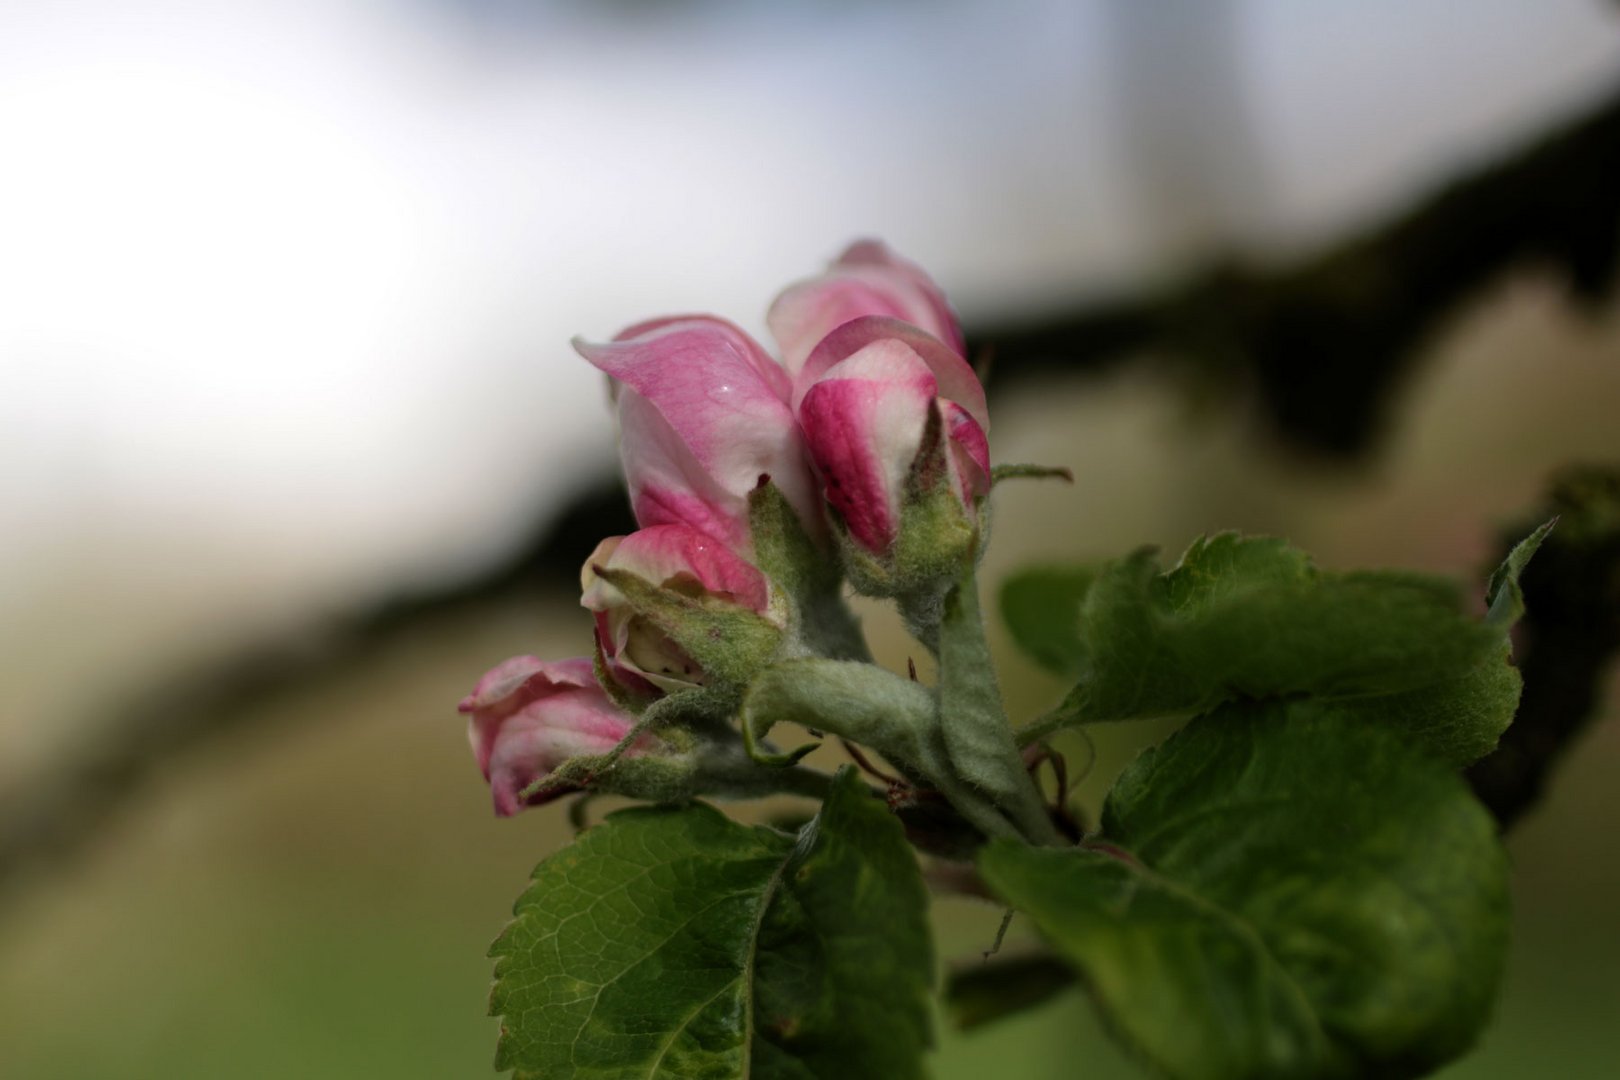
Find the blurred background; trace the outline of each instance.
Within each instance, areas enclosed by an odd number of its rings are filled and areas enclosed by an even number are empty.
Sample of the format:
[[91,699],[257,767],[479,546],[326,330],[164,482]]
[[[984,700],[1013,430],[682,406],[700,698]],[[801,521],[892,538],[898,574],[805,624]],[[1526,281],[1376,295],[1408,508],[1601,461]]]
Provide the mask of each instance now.
[[[939,2],[819,0],[234,0],[0,0],[0,1073],[9,1078],[489,1076],[488,947],[535,862],[569,835],[560,808],[494,821],[453,706],[487,667],[510,654],[579,655],[589,634],[570,582],[598,537],[625,528],[603,384],[566,344],[658,313],[712,309],[760,332],[769,298],[862,235],[880,236],[931,271],[957,304],[973,344],[995,358],[993,457],[1071,466],[1075,486],[998,489],[988,582],[1030,559],[1112,556],[1149,541],[1176,553],[1197,534],[1227,527],[1289,536],[1328,566],[1401,565],[1473,579],[1558,466],[1620,459],[1620,5],[1594,0],[1395,0],[1328,6],[1257,0]],[[1496,1025],[1452,1077],[1610,1077],[1620,1056],[1612,996],[1620,959],[1616,686],[1608,679],[1589,727],[1511,839],[1518,934]],[[1073,993],[1024,1017],[944,1040],[937,1075],[1131,1076]],[[1000,913],[955,900],[939,905],[942,952],[967,957],[988,945]],[[1062,689],[1003,649],[1009,707],[1027,718]],[[1143,734],[1105,731],[1085,791],[1093,803]],[[903,667],[908,648],[894,621],[870,612],[882,659]]]

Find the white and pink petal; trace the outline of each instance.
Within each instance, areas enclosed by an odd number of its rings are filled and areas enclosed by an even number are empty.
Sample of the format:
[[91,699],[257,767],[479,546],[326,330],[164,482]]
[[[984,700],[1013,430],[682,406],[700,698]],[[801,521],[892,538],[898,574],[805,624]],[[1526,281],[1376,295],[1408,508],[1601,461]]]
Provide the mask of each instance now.
[[969,413],[955,402],[941,400],[940,405],[943,425],[950,452],[950,458],[964,503],[971,507],[973,500],[988,494],[991,486],[991,469],[987,439],[983,429]]
[[[575,756],[607,752],[628,734],[635,721],[613,703],[595,679],[593,660],[585,657],[549,662],[525,655],[502,662],[483,677],[458,708],[468,715],[468,736],[478,767],[490,784],[496,812],[505,817],[524,807],[523,790]],[[640,743],[632,749],[642,753],[647,747]],[[544,800],[531,797],[527,805]]]
[[902,341],[881,338],[830,368],[808,391],[800,404],[799,416],[829,504],[838,512],[854,539],[869,550],[880,553],[892,543],[898,531],[905,481],[921,444],[937,385],[926,363]]
[[899,257],[879,241],[867,240],[854,243],[821,276],[789,286],[773,303],[766,318],[788,371],[796,376],[820,340],[848,321],[865,316],[882,316],[910,324],[940,340],[960,354],[965,351],[960,328],[942,292],[921,268]]
[[794,381],[793,404],[796,409],[811,386],[844,360],[878,341],[889,340],[901,342],[923,360],[936,379],[938,397],[959,404],[987,433],[989,424],[987,404],[982,384],[971,366],[962,357],[936,338],[912,325],[882,316],[865,316],[843,324],[820,341]]
[[[819,519],[807,462],[788,401],[792,387],[786,373],[745,333],[726,321],[704,315],[640,323],[609,344],[592,344],[577,340],[574,347],[588,360],[622,384],[620,414],[624,464],[640,524],[666,524],[674,515],[695,511],[698,519],[682,518],[681,522],[711,529],[732,542],[746,533],[746,496],[766,476],[776,484],[814,532]],[[723,530],[712,524],[718,519],[726,521]]]
[[763,573],[734,553],[727,545],[693,527],[672,524],[644,528],[625,537],[609,538],[601,542],[582,570],[583,604],[594,609],[611,602],[613,587],[596,575],[593,568],[600,566],[627,571],[654,585],[687,589],[692,586],[703,592],[762,613],[769,604],[769,586]]
[[630,732],[634,721],[616,709],[598,688],[564,690],[534,702],[501,724],[485,769],[497,815],[510,816],[527,806],[546,801],[545,797],[522,798],[522,791],[575,757],[607,753]]

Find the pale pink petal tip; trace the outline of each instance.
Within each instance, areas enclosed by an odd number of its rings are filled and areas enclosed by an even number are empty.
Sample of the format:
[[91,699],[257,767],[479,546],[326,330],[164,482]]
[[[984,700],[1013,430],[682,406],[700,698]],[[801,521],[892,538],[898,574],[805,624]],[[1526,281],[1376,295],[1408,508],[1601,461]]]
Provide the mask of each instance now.
[[[604,753],[632,729],[634,719],[616,706],[595,679],[593,659],[586,657],[544,662],[534,657],[515,657],[493,668],[461,706],[470,713],[468,733],[475,759],[490,785],[495,814],[505,817],[565,793],[564,787],[537,797],[522,798],[522,791],[578,755]],[[631,753],[645,752],[646,747],[638,744]]]

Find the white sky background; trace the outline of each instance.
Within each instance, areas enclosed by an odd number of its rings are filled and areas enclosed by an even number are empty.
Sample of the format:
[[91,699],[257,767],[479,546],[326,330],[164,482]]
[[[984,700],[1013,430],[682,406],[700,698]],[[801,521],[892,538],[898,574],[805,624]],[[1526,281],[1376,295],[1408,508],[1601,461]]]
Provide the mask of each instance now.
[[[1239,0],[1234,5],[1253,160],[1200,122],[1199,88],[1119,71],[1119,1],[699,4],[630,24],[657,4],[551,5],[521,18],[502,2],[0,0],[0,654],[0,711],[61,707],[76,664],[116,668],[151,638],[299,615],[490,558],[571,485],[598,476],[612,444],[600,383],[566,342],[664,311],[714,309],[757,330],[770,295],[860,234],[880,234],[931,269],[970,317],[1129,283],[1187,248],[1121,119],[1148,116],[1161,143],[1197,142],[1187,174],[1242,179],[1207,189],[1241,240],[1290,247],[1374,215],[1620,81],[1620,12],[1598,0],[1395,0],[1358,4]],[[1168,95],[1169,107],[1121,109],[1121,88]]]

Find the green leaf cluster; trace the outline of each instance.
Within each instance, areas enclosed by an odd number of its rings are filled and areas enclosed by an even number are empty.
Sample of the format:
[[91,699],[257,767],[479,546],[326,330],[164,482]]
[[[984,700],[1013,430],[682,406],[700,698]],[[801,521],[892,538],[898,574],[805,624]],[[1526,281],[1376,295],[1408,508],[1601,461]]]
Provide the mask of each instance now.
[[738,824],[703,803],[621,810],[537,867],[531,885],[515,906],[515,919],[490,949],[498,961],[490,1011],[503,1019],[496,1064],[522,1080],[541,1077],[799,1080],[812,1078],[917,1077],[931,1036],[929,999],[934,965],[920,871],[898,823],[848,770],[837,779],[819,814],[795,835]]
[[[1076,681],[1061,707],[1023,733],[1031,741],[1069,724],[1166,716],[1194,717],[1183,729],[1130,764],[1107,796],[1099,833],[1078,848],[1054,849],[996,839],[979,854],[979,870],[997,896],[1029,917],[1086,987],[1114,1033],[1160,1072],[1187,1078],[1418,1076],[1465,1052],[1488,1018],[1505,955],[1508,923],[1507,865],[1493,820],[1456,771],[1489,750],[1512,719],[1521,683],[1510,661],[1507,630],[1523,609],[1516,580],[1548,528],[1517,547],[1491,581],[1484,618],[1466,613],[1457,590],[1439,579],[1396,573],[1325,573],[1284,542],[1225,534],[1198,542],[1167,572],[1145,551],[1102,566],[1041,568],[1016,576],[1002,594],[1002,611],[1017,640],[1038,663]],[[958,978],[951,996],[968,1019],[997,1015],[980,978]],[[1061,986],[1046,957],[1037,959],[1040,982],[1051,992]]]
[[[496,1064],[524,1080],[552,1077],[813,1080],[920,1077],[930,1042],[934,962],[922,877],[911,843],[975,866],[983,889],[1032,921],[1051,949],[959,974],[947,999],[964,1027],[987,1022],[1082,984],[1117,1037],[1160,1073],[1187,1078],[1419,1076],[1464,1053],[1486,1022],[1503,967],[1508,925],[1507,863],[1493,822],[1457,772],[1488,750],[1511,719],[1521,689],[1506,635],[1524,603],[1516,581],[1546,529],[1521,544],[1492,580],[1482,616],[1470,613],[1453,584],[1413,573],[1325,573],[1285,542],[1225,534],[1198,542],[1168,571],[1147,550],[1103,565],[1033,569],[1007,583],[1001,609],[1017,640],[1038,663],[1074,682],[1059,709],[1015,735],[1003,714],[968,561],[927,622],[940,673],[932,688],[861,661],[852,623],[798,621],[788,636],[834,643],[754,672],[711,720],[740,722],[736,765],[745,774],[793,774],[804,749],[777,754],[766,739],[784,721],[859,743],[892,763],[904,798],[956,817],[967,844],[926,844],[849,768],[831,780],[818,813],[793,832],[741,824],[695,801],[622,810],[540,865],[491,954],[498,960],[490,1011],[503,1019]],[[1062,838],[1021,749],[1068,725],[1171,716],[1190,722],[1126,768],[1107,797],[1098,832],[1077,846]],[[787,565],[802,537],[762,528],[762,548]],[[755,497],[761,522],[788,521],[768,489]],[[809,569],[788,584],[808,596],[818,586]]]
[[[1196,715],[1235,701],[1309,700],[1309,711],[1393,726],[1450,762],[1466,764],[1488,752],[1511,721],[1521,685],[1507,653],[1506,620],[1467,615],[1459,589],[1445,579],[1401,572],[1325,573],[1284,541],[1224,534],[1200,540],[1169,571],[1162,571],[1150,549],[1100,566],[1039,568],[1013,577],[1002,593],[1002,612],[1017,642],[1045,668],[1076,680],[1060,707],[1023,733],[1028,742],[1071,724]],[[1521,562],[1504,570],[1504,590],[1512,594]],[[1524,545],[1523,558],[1533,551],[1540,533]]]

